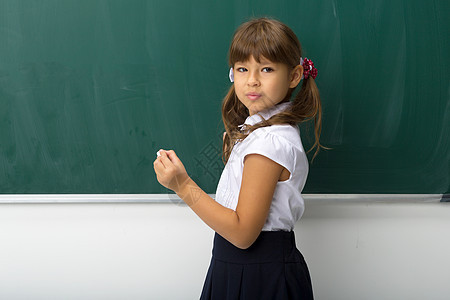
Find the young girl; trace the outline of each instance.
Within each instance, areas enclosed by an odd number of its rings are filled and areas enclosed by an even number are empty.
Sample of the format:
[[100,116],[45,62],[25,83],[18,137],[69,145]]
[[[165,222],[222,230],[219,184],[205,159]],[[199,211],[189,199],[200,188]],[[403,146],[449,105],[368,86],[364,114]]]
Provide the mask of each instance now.
[[[226,164],[217,187],[215,200],[208,196],[188,175],[182,163],[173,150],[168,151],[160,150],[154,166],[158,181],[164,186],[176,192],[206,224],[215,231],[212,259],[200,299],[313,299],[312,287],[309,272],[303,257],[296,247],[293,230],[296,222],[304,212],[304,203],[301,193],[308,174],[308,162],[302,144],[297,124],[306,120],[315,119],[315,156],[321,147],[319,140],[321,125],[321,106],[318,90],[314,81],[317,71],[310,60],[302,58],[301,46],[297,38],[290,28],[276,20],[263,18],[243,23],[235,33],[229,50],[230,78],[233,83],[222,105],[222,115],[225,128],[222,158]],[[301,88],[291,102],[292,92],[302,80]]]

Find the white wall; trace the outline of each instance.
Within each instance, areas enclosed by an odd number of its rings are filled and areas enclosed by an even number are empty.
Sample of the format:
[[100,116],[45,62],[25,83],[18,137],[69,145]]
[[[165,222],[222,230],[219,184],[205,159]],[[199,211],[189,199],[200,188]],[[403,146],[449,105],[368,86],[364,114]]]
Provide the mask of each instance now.
[[[185,206],[169,203],[165,204],[0,204],[0,299],[198,299],[210,257],[213,233]],[[316,299],[346,299],[450,299],[450,205],[441,203],[378,204],[374,203],[316,203],[309,200],[305,215],[296,227],[297,243],[307,260],[312,276]]]
[[304,253],[310,266],[316,295],[316,299],[374,299],[393,300],[406,299],[410,300],[429,299],[450,299],[450,203],[392,204],[349,204],[309,205],[307,214],[297,225],[298,245]]

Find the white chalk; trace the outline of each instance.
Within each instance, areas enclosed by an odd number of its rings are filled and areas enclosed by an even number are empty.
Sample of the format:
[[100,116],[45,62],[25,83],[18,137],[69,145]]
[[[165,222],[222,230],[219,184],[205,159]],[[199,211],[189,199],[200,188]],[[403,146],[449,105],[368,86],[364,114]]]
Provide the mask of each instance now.
[[157,157],[160,157],[161,155],[159,150],[156,154],[157,154]]

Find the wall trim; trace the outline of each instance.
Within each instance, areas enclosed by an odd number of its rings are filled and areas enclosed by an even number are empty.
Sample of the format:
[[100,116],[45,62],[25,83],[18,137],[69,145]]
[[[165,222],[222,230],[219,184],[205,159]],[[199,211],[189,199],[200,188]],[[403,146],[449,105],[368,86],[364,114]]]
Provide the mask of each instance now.
[[[45,204],[58,203],[152,203],[162,203],[183,204],[181,199],[175,194],[0,194],[0,204],[16,203],[25,204],[37,204],[41,203]],[[360,202],[364,203],[368,202],[383,203],[427,203],[450,202],[450,194],[303,194],[306,203],[333,203],[346,202],[356,203]],[[208,194],[214,199],[216,194]]]

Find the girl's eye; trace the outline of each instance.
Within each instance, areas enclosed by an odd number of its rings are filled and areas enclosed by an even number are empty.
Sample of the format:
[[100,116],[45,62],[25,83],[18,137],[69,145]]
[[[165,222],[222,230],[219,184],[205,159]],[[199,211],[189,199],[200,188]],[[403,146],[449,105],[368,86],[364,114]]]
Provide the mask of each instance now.
[[273,69],[269,67],[266,67],[262,69],[262,73],[263,72],[269,73],[275,71]]
[[236,70],[239,72],[243,72],[247,71],[247,69],[243,67],[238,67]]

